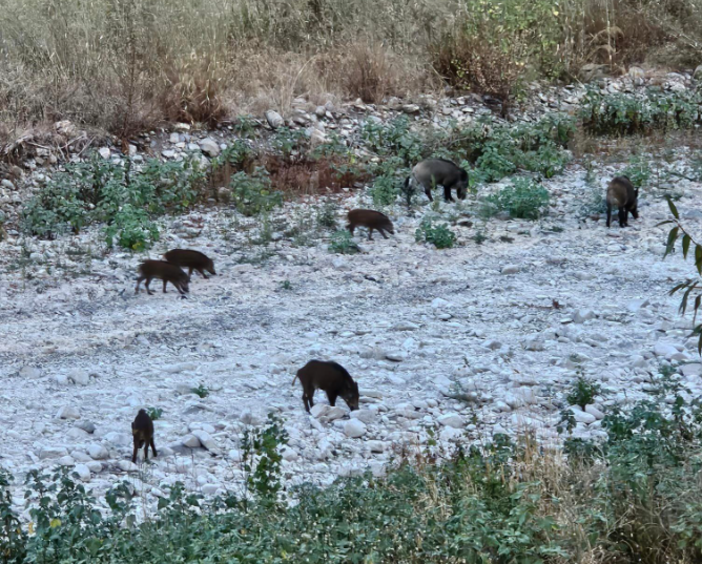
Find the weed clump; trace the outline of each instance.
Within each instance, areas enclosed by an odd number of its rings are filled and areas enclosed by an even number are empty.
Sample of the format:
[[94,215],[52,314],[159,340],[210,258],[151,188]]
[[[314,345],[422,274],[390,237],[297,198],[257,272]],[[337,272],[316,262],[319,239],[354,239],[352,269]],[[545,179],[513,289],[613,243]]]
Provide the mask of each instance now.
[[415,232],[415,238],[417,242],[427,242],[432,244],[438,249],[443,249],[452,248],[456,241],[456,234],[450,230],[446,224],[435,225],[430,218],[424,218]]
[[515,218],[535,220],[543,215],[549,202],[549,195],[547,189],[533,181],[523,178],[517,178],[508,186],[502,189],[496,194],[489,196],[485,199],[486,205],[483,212],[489,216],[504,211],[509,212],[511,218]]

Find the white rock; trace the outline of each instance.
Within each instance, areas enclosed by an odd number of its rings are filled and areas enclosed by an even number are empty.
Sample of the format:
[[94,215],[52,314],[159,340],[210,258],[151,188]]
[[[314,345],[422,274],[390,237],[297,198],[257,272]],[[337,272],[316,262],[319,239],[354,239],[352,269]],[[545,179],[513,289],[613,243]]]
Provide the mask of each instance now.
[[602,420],[604,417],[604,413],[603,413],[598,409],[589,403],[585,408],[585,411],[589,414],[593,415],[597,420]]
[[676,346],[672,344],[663,342],[657,342],[654,347],[654,352],[657,356],[670,357],[678,353],[679,352]]
[[517,265],[505,265],[501,270],[501,274],[505,275],[509,275],[518,273],[520,271],[520,267]]
[[576,422],[583,423],[587,425],[593,423],[597,420],[594,414],[583,411],[579,406],[571,406],[570,408],[575,418]]
[[386,443],[382,441],[376,440],[370,440],[366,443],[371,453],[381,453],[385,452],[386,448]]
[[[209,433],[203,430],[193,430],[192,435],[196,437],[200,444],[206,449],[211,451],[216,450],[217,446],[216,443]],[[189,446],[188,444],[184,446]]]
[[265,112],[265,117],[267,121],[271,128],[276,129],[284,125],[285,121],[279,113],[273,110],[269,110]]
[[688,364],[683,364],[680,368],[683,375],[687,377],[694,376],[698,376],[702,375],[702,364],[698,363],[692,363]]
[[438,422],[442,425],[451,427],[459,429],[464,427],[464,421],[462,417],[457,413],[445,413],[437,418]]
[[[331,421],[343,418],[349,411],[338,405],[333,407],[329,406],[325,413],[325,418],[330,421]],[[317,407],[318,403],[313,407]]]
[[50,459],[58,459],[69,454],[65,447],[42,447],[38,454],[39,458],[43,460]]
[[74,470],[77,474],[80,480],[86,482],[91,479],[91,474],[90,470],[87,465],[83,464],[77,464],[74,468]]
[[588,320],[595,318],[596,314],[591,310],[585,309],[581,309],[576,312],[573,316],[573,321],[578,324],[581,324]]
[[310,408],[310,415],[316,418],[320,418],[326,416],[330,411],[332,407],[327,404],[317,403]]
[[299,455],[297,451],[290,447],[286,446],[282,451],[282,458],[288,461],[294,461],[298,459]]
[[75,407],[69,406],[62,406],[59,410],[56,417],[60,419],[79,419],[80,415],[79,411]]
[[23,379],[34,379],[39,378],[42,374],[41,370],[38,367],[26,365],[20,369],[19,374]]
[[220,153],[220,148],[216,141],[210,138],[207,138],[200,141],[199,144],[204,154],[212,158],[217,157]]
[[88,385],[89,381],[89,375],[86,371],[79,369],[74,369],[69,375],[70,380],[74,383],[78,385],[82,385],[83,386]]
[[109,454],[107,450],[102,445],[93,444],[88,446],[87,450],[88,454],[92,459],[97,460],[103,460],[109,458]]
[[374,422],[377,417],[375,412],[368,409],[362,409],[351,412],[351,416],[361,421],[366,424],[370,424]]
[[103,147],[98,150],[99,155],[105,160],[109,160],[111,156],[111,152],[109,148],[105,147]]
[[58,459],[58,463],[62,466],[73,466],[75,463],[75,461],[69,454]]
[[170,134],[169,140],[171,144],[176,144],[180,142],[180,136],[178,133],[174,132]]
[[234,462],[241,462],[242,460],[242,452],[236,449],[233,449],[228,452],[228,458]]
[[365,424],[361,421],[357,419],[351,419],[344,424],[344,432],[348,437],[353,438],[358,438],[366,434],[367,429]]
[[193,448],[200,448],[201,444],[200,440],[193,434],[189,434],[182,439],[182,445],[186,447]]
[[131,462],[131,460],[119,460],[117,464],[120,469],[125,472],[133,473],[139,470],[137,465]]
[[92,473],[96,474],[102,471],[103,468],[101,463],[98,461],[88,461],[84,463]]

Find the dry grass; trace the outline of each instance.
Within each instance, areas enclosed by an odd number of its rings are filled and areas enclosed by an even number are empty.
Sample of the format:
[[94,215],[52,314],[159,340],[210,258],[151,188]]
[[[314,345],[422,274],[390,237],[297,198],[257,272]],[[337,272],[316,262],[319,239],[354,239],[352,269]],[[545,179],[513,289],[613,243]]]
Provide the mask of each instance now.
[[165,121],[194,121],[212,124],[225,115],[274,108],[285,114],[296,97],[304,96],[314,102],[350,98],[376,103],[390,96],[404,97],[437,87],[433,66],[450,83],[503,97],[521,76],[576,74],[583,62],[603,62],[615,68],[651,59],[689,65],[702,56],[702,0],[566,0],[555,10],[552,1],[508,0],[498,4],[499,19],[478,0],[420,0],[410,3],[399,0],[340,2],[336,0],[292,0],[282,3],[265,3],[260,0],[234,0],[175,3],[165,0],[96,0],[86,3],[63,0],[4,0],[0,18],[0,120],[8,128],[64,119],[105,129],[123,137]]

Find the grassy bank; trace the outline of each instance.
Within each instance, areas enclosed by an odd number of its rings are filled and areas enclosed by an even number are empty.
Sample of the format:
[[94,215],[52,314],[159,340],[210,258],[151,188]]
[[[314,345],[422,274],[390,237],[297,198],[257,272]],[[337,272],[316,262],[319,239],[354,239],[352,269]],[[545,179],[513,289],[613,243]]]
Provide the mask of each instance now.
[[518,94],[521,82],[527,78],[560,78],[576,75],[584,63],[602,63],[614,70],[645,61],[676,67],[699,64],[702,18],[698,0],[574,0],[550,1],[423,0],[409,4],[395,0],[342,2],[331,0],[293,0],[289,2],[264,2],[257,0],[203,0],[182,4],[159,0],[95,0],[87,3],[64,0],[4,0],[0,16],[0,122],[6,134],[17,126],[49,120],[67,119],[126,135],[165,120],[214,122],[229,114],[272,108],[287,111],[294,96],[305,95],[315,102],[336,97],[380,101],[384,96],[429,92],[446,85],[501,96]]
[[341,479],[326,490],[307,485],[284,492],[281,486],[278,448],[287,438],[277,419],[244,438],[241,490],[209,502],[177,485],[168,488],[156,511],[136,525],[134,503],[139,497],[130,484],[120,484],[106,497],[110,509],[102,507],[64,471],[52,477],[29,473],[26,486],[31,524],[21,523],[11,508],[6,488],[0,498],[0,557],[4,563],[176,562],[327,563],[499,563],[700,562],[701,553],[702,502],[699,468],[702,458],[702,415],[696,402],[687,403],[685,391],[661,377],[659,393],[626,414],[615,411],[602,420],[607,436],[601,443],[567,439],[564,452],[539,447],[526,436],[516,442],[498,434],[491,444],[439,454],[431,442],[422,449],[400,454],[396,467],[381,479],[368,475]]

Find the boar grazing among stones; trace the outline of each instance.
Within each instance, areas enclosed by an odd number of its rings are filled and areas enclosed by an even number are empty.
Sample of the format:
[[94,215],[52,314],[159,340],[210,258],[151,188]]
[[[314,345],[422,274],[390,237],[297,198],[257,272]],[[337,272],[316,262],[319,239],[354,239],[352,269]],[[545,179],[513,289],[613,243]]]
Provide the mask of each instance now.
[[299,379],[303,388],[303,393],[302,397],[307,413],[314,404],[313,399],[316,389],[322,389],[326,394],[331,406],[335,406],[336,399],[340,396],[352,411],[358,409],[359,403],[359,393],[357,384],[343,367],[337,363],[327,361],[311,360],[302,368],[298,371],[293,381]]
[[163,292],[166,293],[166,286],[168,282],[172,283],[181,295],[185,295],[189,292],[188,275],[177,266],[165,261],[145,260],[139,267],[139,276],[136,287],[135,293],[138,293],[140,284],[142,280],[146,280],[145,285],[147,291],[149,295],[153,294],[149,287],[151,280],[155,278],[163,280]]
[[215,276],[216,274],[213,261],[203,253],[193,250],[175,249],[168,252],[163,255],[166,261],[179,267],[188,269],[188,278],[190,279],[194,269],[198,272],[206,279],[208,278],[204,271],[206,271]]
[[154,443],[154,429],[153,422],[151,418],[144,409],[141,409],[134,420],[131,425],[134,444],[133,451],[132,462],[136,464],[137,454],[140,447],[144,446],[144,458],[148,461],[148,450],[150,445],[154,458],[158,455]]
[[405,191],[409,193],[413,188],[414,183],[422,186],[429,200],[434,201],[431,193],[431,189],[436,186],[442,186],[444,190],[444,195],[445,201],[454,201],[451,191],[454,187],[457,193],[457,197],[462,200],[466,197],[468,185],[468,173],[451,161],[439,158],[423,160],[413,168],[411,176],[405,181]]
[[606,225],[609,229],[611,223],[612,207],[618,208],[618,218],[620,227],[624,227],[628,226],[628,215],[630,212],[634,219],[638,219],[637,203],[639,191],[637,187],[636,190],[627,176],[617,176],[608,185],[606,197],[607,219]]
[[364,209],[355,209],[348,212],[348,228],[353,236],[356,227],[360,226],[368,228],[368,239],[372,241],[372,234],[373,230],[380,232],[383,237],[387,239],[386,231],[394,235],[394,228],[392,223],[387,216],[377,211]]

